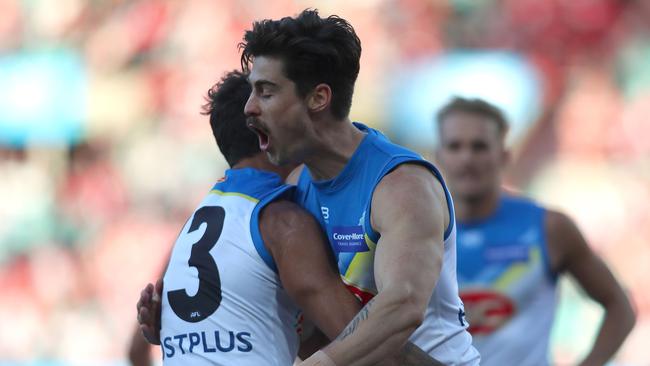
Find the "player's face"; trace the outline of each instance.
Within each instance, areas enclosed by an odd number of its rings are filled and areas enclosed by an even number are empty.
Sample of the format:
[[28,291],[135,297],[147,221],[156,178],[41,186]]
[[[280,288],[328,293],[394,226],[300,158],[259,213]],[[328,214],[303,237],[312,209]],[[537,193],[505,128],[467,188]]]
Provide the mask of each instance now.
[[497,124],[480,115],[460,112],[455,112],[448,115],[442,122],[440,133],[440,146],[437,152],[437,160],[445,172],[445,176],[455,197],[472,200],[481,198],[498,191],[501,183],[501,172],[507,156],[502,143]]
[[260,149],[266,153],[270,161],[277,165],[300,162],[306,150],[310,124],[305,100],[297,94],[295,83],[286,77],[283,70],[283,63],[279,58],[261,56],[254,59],[249,79],[253,89],[245,107],[248,127],[258,135]]

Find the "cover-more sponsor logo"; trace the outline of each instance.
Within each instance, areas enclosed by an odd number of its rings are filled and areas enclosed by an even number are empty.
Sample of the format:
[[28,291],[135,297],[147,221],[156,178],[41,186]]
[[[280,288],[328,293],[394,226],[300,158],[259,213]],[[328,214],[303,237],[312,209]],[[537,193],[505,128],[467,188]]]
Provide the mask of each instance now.
[[364,233],[362,226],[334,226],[332,232],[332,244],[336,252],[364,252],[369,250],[369,249],[365,242]]
[[334,233],[332,237],[336,240],[361,240],[364,238],[363,234],[356,233],[346,234]]

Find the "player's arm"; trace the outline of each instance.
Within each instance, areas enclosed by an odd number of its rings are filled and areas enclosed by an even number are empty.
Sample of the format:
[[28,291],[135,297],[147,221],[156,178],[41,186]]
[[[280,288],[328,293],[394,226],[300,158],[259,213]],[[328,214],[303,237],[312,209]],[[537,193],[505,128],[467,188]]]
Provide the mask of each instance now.
[[303,323],[303,334],[301,334],[301,340],[300,347],[298,353],[298,357],[302,360],[306,359],[311,356],[325,346],[330,343],[331,339],[321,332],[318,328],[314,327],[312,331],[308,334],[305,334],[305,329]]
[[[347,289],[342,282],[323,232],[313,216],[292,202],[278,201],[268,205],[262,212],[260,218],[260,230],[265,244],[275,261],[282,284],[292,298],[302,309],[307,318],[313,321],[323,332],[326,338],[316,330],[312,338],[307,340],[301,353],[301,357],[307,356],[341,333],[359,311],[360,305],[357,300]],[[416,365],[440,365],[416,346],[409,343],[403,348],[397,357],[384,361],[388,364],[398,364],[403,366]]]
[[332,255],[325,240],[324,234],[315,219],[307,212],[294,203],[287,201],[276,201],[265,207],[260,214],[260,232],[265,244],[276,264],[282,285],[291,297],[303,311],[305,316],[309,319],[331,339],[338,334],[360,309],[360,305],[356,298],[346,289],[333,262]]
[[143,335],[139,325],[135,329],[131,337],[130,344],[129,342],[128,357],[129,361],[132,366],[147,366],[151,365],[151,355],[150,357],[151,346],[149,342],[148,342]]
[[373,226],[381,235],[375,254],[375,278],[379,294],[366,305],[332,344],[323,350],[335,365],[373,365],[396,354],[407,342],[408,338],[422,322],[429,301],[440,274],[444,250],[443,245],[444,231],[449,220],[444,192],[441,185],[426,168],[415,165],[402,165],[383,178],[374,191],[372,202],[371,221]]
[[604,307],[605,314],[595,342],[590,352],[580,365],[603,365],[614,355],[634,326],[635,320],[635,315],[629,300],[621,286],[603,261],[591,250],[583,236],[573,221],[565,215],[554,211],[548,211],[546,218],[547,241],[553,269],[557,272],[567,272],[572,275],[591,298]]

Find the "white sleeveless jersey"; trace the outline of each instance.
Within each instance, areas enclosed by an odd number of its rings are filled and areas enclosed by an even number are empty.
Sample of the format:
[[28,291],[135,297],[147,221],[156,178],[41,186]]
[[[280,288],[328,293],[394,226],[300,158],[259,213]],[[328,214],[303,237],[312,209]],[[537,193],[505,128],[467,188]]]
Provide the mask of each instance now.
[[300,313],[281,286],[272,258],[266,250],[261,239],[257,218],[262,207],[288,190],[289,186],[283,186],[279,176],[249,168],[226,171],[225,180],[217,184],[186,223],[174,246],[164,278],[161,320],[161,343],[164,365],[188,365],[287,366],[293,364],[299,344],[298,330]]
[[340,273],[349,290],[365,304],[378,293],[375,281],[375,249],[382,244],[380,240],[381,235],[372,228],[371,219],[373,191],[382,178],[402,164],[418,164],[430,170],[444,187],[448,202],[450,221],[444,236],[444,257],[441,272],[427,308],[424,321],[411,337],[411,341],[435,358],[447,365],[478,365],[480,358],[478,352],[472,345],[472,338],[467,329],[462,301],[459,296],[456,275],[456,239],[453,203],[440,172],[431,164],[415,153],[391,142],[379,132],[356,122],[354,125],[366,135],[345,167],[334,179],[314,182],[307,166],[303,171],[297,184],[296,197],[297,202],[318,217],[328,236],[331,247],[336,256]]
[[458,252],[460,256],[458,272],[461,297],[465,303],[475,346],[481,352],[483,365],[506,365],[540,366],[549,364],[549,339],[556,306],[556,275],[552,271],[548,258],[545,225],[546,210],[531,200],[521,197],[504,194],[500,199],[498,208],[491,216],[477,222],[458,222]]
[[[455,222],[452,221],[451,229],[444,243],[445,250],[439,279],[428,305],[423,323],[416,330],[409,339],[415,344],[437,360],[448,366],[463,365],[478,365],[481,358],[478,351],[472,345],[472,337],[466,329],[468,324],[465,318],[464,306],[459,299],[456,272],[456,231]],[[458,309],[456,318],[440,315],[448,313],[447,309]]]

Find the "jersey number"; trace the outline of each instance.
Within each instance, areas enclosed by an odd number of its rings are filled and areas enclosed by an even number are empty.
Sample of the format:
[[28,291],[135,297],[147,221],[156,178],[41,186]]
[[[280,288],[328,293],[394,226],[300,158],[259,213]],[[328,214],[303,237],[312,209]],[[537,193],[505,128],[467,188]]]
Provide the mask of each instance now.
[[213,314],[219,307],[222,299],[220,278],[217,265],[209,251],[213,248],[219,239],[222,232],[225,215],[224,207],[214,206],[204,206],[195,213],[188,234],[198,229],[204,222],[207,226],[203,235],[192,247],[188,265],[198,270],[199,285],[197,293],[190,297],[185,289],[172,290],[168,292],[168,301],[173,311],[179,318],[192,323],[199,322]]

